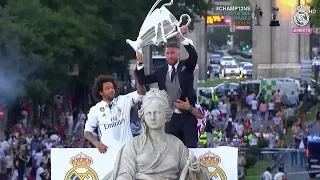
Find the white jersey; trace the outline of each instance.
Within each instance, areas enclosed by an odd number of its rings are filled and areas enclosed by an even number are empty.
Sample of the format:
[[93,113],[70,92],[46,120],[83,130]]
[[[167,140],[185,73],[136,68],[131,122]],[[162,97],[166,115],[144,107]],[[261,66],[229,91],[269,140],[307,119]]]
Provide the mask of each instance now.
[[95,106],[91,107],[89,112],[87,116],[88,117],[87,121],[85,125],[85,131],[94,132],[95,128],[99,127],[99,133],[101,140],[101,142],[109,148],[113,146],[120,146],[127,142],[133,138],[130,125],[130,111],[133,105],[134,105],[143,98],[136,91],[125,95],[121,95],[116,98],[109,104],[104,101],[99,102]]

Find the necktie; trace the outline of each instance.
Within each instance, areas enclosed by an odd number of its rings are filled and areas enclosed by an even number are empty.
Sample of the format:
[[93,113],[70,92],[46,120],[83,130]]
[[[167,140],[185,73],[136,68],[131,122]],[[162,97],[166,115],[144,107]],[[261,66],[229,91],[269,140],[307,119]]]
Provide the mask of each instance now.
[[171,79],[171,81],[172,83],[176,74],[176,70],[174,66],[172,66]]

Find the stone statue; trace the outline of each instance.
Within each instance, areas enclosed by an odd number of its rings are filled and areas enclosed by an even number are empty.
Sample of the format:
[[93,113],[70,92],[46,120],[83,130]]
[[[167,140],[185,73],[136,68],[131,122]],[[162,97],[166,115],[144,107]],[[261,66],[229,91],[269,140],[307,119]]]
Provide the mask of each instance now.
[[260,6],[259,8],[257,4],[256,4],[254,12],[254,17],[256,20],[256,26],[261,26],[261,23],[260,22],[262,17],[262,13],[263,14]]
[[193,154],[177,137],[165,133],[165,123],[170,120],[173,113],[170,107],[169,97],[165,91],[154,88],[147,92],[143,99],[141,108],[138,113],[142,123],[142,134],[133,138],[133,139],[123,146],[118,155],[113,171],[104,177],[104,180],[133,180],[137,179],[146,180],[209,180],[210,178],[207,167],[201,165],[197,159]]

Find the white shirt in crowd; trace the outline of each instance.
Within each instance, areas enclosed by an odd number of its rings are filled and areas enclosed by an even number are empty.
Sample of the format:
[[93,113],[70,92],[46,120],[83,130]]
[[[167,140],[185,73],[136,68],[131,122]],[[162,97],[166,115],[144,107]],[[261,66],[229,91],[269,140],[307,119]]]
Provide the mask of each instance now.
[[40,166],[40,164],[42,161],[43,153],[42,152],[38,152],[36,153],[34,158],[36,162],[36,166]]
[[51,149],[53,145],[53,143],[51,142],[45,142],[44,144],[47,150],[51,150]]
[[274,110],[274,103],[273,102],[269,102],[268,105],[268,110]]
[[79,121],[84,122],[85,122],[86,118],[86,116],[83,112],[81,115],[80,113],[78,117]]
[[5,157],[6,165],[7,170],[8,168],[12,168],[13,166],[13,157],[10,155],[8,155]]
[[10,147],[8,141],[5,141],[5,140],[0,143],[0,148],[5,151]]
[[242,136],[244,131],[244,126],[241,124],[236,124],[235,126],[237,134],[240,136]]
[[211,111],[211,115],[214,117],[216,117],[220,115],[220,111],[218,109],[214,109]]
[[219,109],[221,113],[226,114],[227,112],[227,104],[225,103],[221,103],[223,102],[219,103]]
[[99,102],[95,106],[91,107],[89,112],[87,121],[85,125],[85,131],[93,133],[95,128],[99,128],[100,138],[101,136],[101,142],[109,148],[113,146],[118,146],[123,144],[127,142],[133,138],[130,125],[130,111],[133,105],[134,105],[143,98],[136,91],[125,95],[121,95],[114,99],[111,103],[109,109],[109,105],[104,101]]
[[59,136],[55,134],[52,134],[50,137],[51,140],[57,142],[61,141],[60,140]]
[[69,115],[67,119],[68,125],[73,125],[74,124],[73,117],[72,115]]
[[265,171],[263,174],[264,180],[273,180],[272,175],[269,171]]
[[0,160],[4,160],[5,159],[5,155],[4,150],[0,149]]
[[15,169],[11,172],[11,180],[18,180],[18,175],[19,177],[18,171],[19,170]]
[[258,108],[258,102],[256,100],[252,100],[251,103],[251,109],[253,110],[257,110]]
[[43,167],[39,167],[36,171],[36,180],[42,180],[41,176],[40,175],[45,172]]
[[279,172],[274,176],[274,180],[282,180],[285,175],[283,172]]
[[258,139],[254,137],[253,136],[250,140],[250,146],[256,146],[258,142]]

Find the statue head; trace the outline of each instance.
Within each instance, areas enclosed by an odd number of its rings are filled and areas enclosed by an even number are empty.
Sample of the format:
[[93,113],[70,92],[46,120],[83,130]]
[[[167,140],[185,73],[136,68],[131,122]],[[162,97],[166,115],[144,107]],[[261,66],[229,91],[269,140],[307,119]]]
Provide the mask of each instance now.
[[170,107],[170,99],[168,95],[165,90],[160,90],[157,88],[153,88],[145,94],[144,98],[143,96],[141,108],[138,112],[138,115],[142,122],[142,126],[144,133],[147,133],[149,129],[156,130],[163,130],[164,127],[166,122],[168,122],[171,118],[173,113]]
[[165,90],[160,90],[157,88],[153,88],[145,94],[144,98],[143,96],[141,108],[138,112],[138,116],[141,121],[142,127],[142,132],[140,136],[138,137],[142,138],[142,145],[140,151],[142,151],[148,139],[152,141],[152,137],[151,137],[149,132],[153,130],[156,131],[162,131],[164,132],[165,123],[169,121],[171,118],[173,114],[173,112],[170,107],[170,99],[168,95]]

